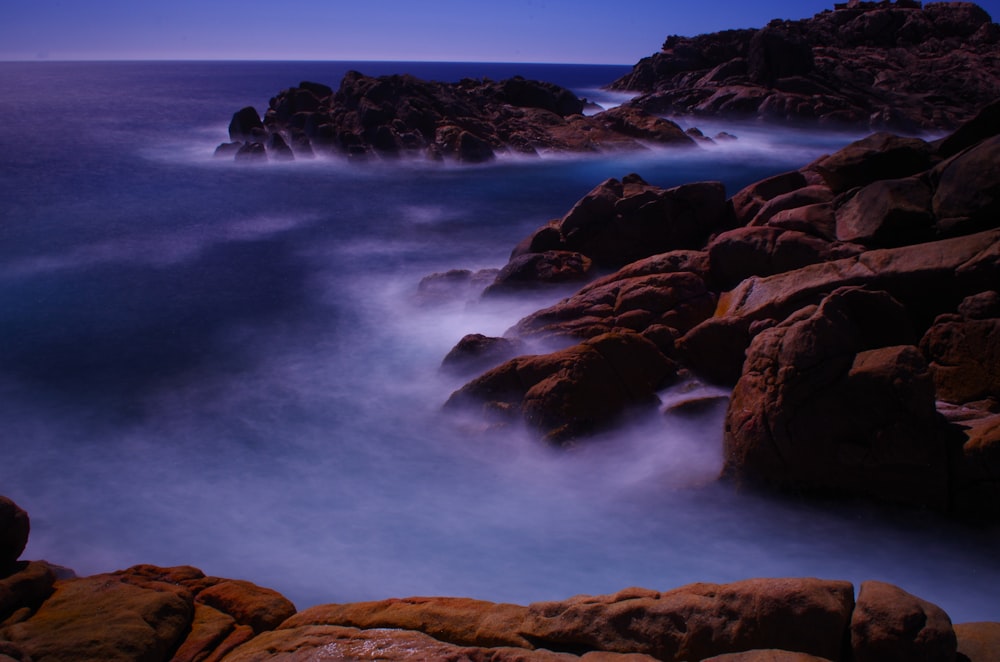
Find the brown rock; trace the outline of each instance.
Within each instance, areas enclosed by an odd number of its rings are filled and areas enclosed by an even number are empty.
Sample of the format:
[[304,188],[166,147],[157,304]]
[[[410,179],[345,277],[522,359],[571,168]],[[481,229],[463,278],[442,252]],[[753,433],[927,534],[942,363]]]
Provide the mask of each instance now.
[[257,633],[267,630],[273,629],[296,612],[294,605],[276,591],[241,580],[223,580],[198,592],[197,601],[213,607],[220,611],[233,617],[237,623],[250,626]]
[[1000,413],[986,413],[958,424],[960,429],[961,453],[954,475],[954,507],[958,513],[971,518],[981,520],[995,520],[1000,514]]
[[194,607],[194,616],[190,631],[182,644],[173,655],[172,662],[201,662],[214,652],[233,632],[236,627],[235,619],[209,606],[196,603]]
[[916,176],[902,179],[883,180],[864,187],[836,211],[836,236],[840,241],[861,243],[869,247],[890,247],[907,245],[929,240],[933,237],[934,219],[931,208],[932,188],[924,181]]
[[12,566],[13,572],[0,580],[0,623],[19,610],[24,609],[35,610],[53,593],[56,576],[54,569],[45,562],[23,562]]
[[576,437],[592,433],[617,420],[630,409],[648,407],[657,403],[656,390],[674,375],[674,367],[652,342],[633,332],[602,334],[570,348],[547,355],[518,357],[476,378],[451,395],[444,407],[452,409],[471,406],[482,408],[484,413],[501,412],[507,417],[516,412],[531,426],[541,431],[549,441],[564,443]]
[[766,276],[793,270],[818,262],[829,261],[857,255],[861,250],[856,246],[827,241],[806,233],[774,227],[764,226],[739,228],[719,234],[707,247],[711,265],[711,281],[714,287],[724,290],[731,288],[750,276]]
[[913,336],[904,310],[886,294],[845,287],[834,292],[809,314],[792,318],[755,336],[748,353],[743,373],[733,392],[724,434],[725,474],[739,479],[810,491],[830,491],[945,509],[948,505],[948,451],[939,430],[932,379],[920,351],[904,343]]
[[807,181],[804,175],[797,170],[769,177],[749,185],[734,195],[732,201],[736,222],[739,226],[748,225],[765,204],[775,198],[807,186]]
[[862,583],[851,622],[851,645],[855,662],[903,662],[936,661],[945,662],[956,659],[956,635],[949,618],[939,607],[912,595],[893,585],[875,581]]
[[815,162],[809,167],[819,173],[833,193],[841,193],[858,186],[865,186],[879,180],[903,178],[925,171],[933,165],[933,150],[931,145],[917,138],[907,138],[885,133],[876,133],[866,138],[856,141],[836,152]]
[[647,112],[639,108],[624,105],[597,114],[593,118],[609,128],[622,134],[653,143],[677,146],[692,147],[696,145],[695,141],[675,123]]
[[964,655],[969,662],[1000,662],[1000,623],[990,622],[973,622],[953,625],[957,638],[957,650],[960,655]]
[[55,591],[28,620],[6,627],[1,635],[21,648],[35,660],[72,661],[93,660],[133,662],[137,660],[168,660],[190,630],[193,613],[193,599],[190,592],[178,586],[161,582],[140,587],[125,581],[120,575],[97,575],[90,577],[57,582]]
[[853,589],[850,583],[808,579],[755,579],[727,584],[693,584],[663,593],[633,588],[610,596],[583,596],[562,602],[533,604],[522,631],[537,646],[557,650],[597,650],[644,653],[663,660],[701,660],[715,655],[761,648],[776,648],[807,653],[836,660],[842,658],[844,641],[853,605]]
[[560,284],[585,281],[591,271],[592,260],[581,253],[569,251],[552,250],[541,253],[528,253],[513,258],[500,271],[493,282],[484,291],[483,295],[507,294],[546,284]]
[[984,293],[979,298],[966,298],[960,309],[966,310],[967,317],[952,315],[941,316],[925,334],[920,345],[930,365],[939,399],[958,404],[971,402],[1000,394],[1000,316],[984,317],[993,314],[991,293]]
[[619,277],[605,279],[583,289],[576,294],[548,308],[538,311],[519,321],[508,333],[520,337],[550,338],[557,337],[586,338],[621,329],[640,331],[654,325],[670,326],[683,333],[711,315],[715,306],[715,298],[701,277],[689,272],[652,273],[645,275],[629,276],[633,271],[622,270]]
[[442,369],[448,372],[457,374],[464,373],[469,373],[490,368],[512,358],[522,351],[523,344],[516,340],[498,337],[490,337],[480,334],[468,334],[461,339],[442,361]]
[[1000,136],[994,136],[962,152],[936,167],[931,175],[936,184],[933,202],[933,210],[941,227],[949,234],[960,234],[997,226],[1000,215]]
[[462,598],[414,597],[403,599],[393,599],[374,602],[323,605],[304,610],[287,621],[281,629],[296,628],[306,626],[331,625],[355,627],[364,630],[383,628],[401,629],[424,633],[440,641],[461,646],[509,647],[532,648],[531,643],[521,635],[522,623],[528,611],[527,607]]
[[765,225],[778,213],[810,205],[828,203],[832,202],[833,194],[827,186],[820,184],[806,186],[774,197],[764,203],[747,225],[754,226]]
[[770,218],[767,225],[774,227],[807,233],[829,241],[836,241],[836,217],[832,204],[818,203],[781,211]]

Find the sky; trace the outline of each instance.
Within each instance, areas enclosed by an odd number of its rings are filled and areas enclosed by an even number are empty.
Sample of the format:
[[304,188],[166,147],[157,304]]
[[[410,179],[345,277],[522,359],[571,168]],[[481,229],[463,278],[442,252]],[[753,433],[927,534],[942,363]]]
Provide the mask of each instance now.
[[[606,0],[510,0],[482,3],[465,0],[290,0],[169,0],[155,3],[138,0],[4,0],[0,5],[0,60],[234,59],[239,60],[377,60],[590,63],[631,64],[656,51],[669,34],[692,35],[732,28],[761,27],[773,18],[801,19],[832,7],[833,0],[630,0],[616,5]],[[984,0],[980,3],[996,20],[1000,12],[1000,0]]]

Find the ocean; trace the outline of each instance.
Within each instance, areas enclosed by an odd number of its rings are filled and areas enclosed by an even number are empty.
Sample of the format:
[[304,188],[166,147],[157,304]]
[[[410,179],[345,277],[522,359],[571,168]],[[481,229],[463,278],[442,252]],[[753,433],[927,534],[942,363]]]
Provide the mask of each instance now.
[[140,564],[194,565],[209,574],[249,580],[281,591],[298,606],[419,595],[451,595],[520,603],[641,586],[664,590],[695,581],[724,582],[769,575],[888,581],[945,608],[955,621],[1000,620],[998,530],[969,528],[920,512],[896,512],[857,502],[837,505],[745,493],[714,481],[721,465],[721,411],[681,425],[654,415],[566,450],[547,448],[522,430],[486,437],[440,409],[465,379],[440,371],[441,358],[467,333],[501,334],[520,318],[569,294],[570,289],[484,300],[467,291],[445,300],[425,300],[417,291],[422,277],[451,269],[500,268],[515,244],[606,179],[636,172],[660,187],[713,178],[723,181],[730,195],[751,181],[804,164],[862,135],[718,122],[693,122],[709,135],[724,129],[739,139],[691,151],[650,150],[631,154],[502,158],[488,165],[464,166],[413,161],[355,164],[331,159],[250,165],[212,158],[234,111],[251,104],[262,112],[271,96],[306,79],[335,86],[349,68],[371,75],[406,73],[438,80],[519,75],[553,81],[605,106],[621,99],[599,88],[627,71],[623,66],[373,62],[0,63],[0,490],[33,518],[26,557],[66,565],[82,576]]

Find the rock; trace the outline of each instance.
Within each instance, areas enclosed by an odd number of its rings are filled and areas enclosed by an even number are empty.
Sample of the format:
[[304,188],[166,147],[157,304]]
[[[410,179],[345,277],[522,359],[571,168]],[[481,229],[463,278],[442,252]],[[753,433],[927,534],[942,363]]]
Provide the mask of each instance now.
[[932,190],[926,182],[916,176],[907,178],[877,181],[862,188],[836,211],[836,236],[839,241],[860,243],[868,247],[895,247],[928,241],[934,238],[934,215],[932,211]]
[[973,622],[953,625],[957,640],[957,651],[959,656],[963,656],[971,662],[1000,662],[1000,623],[986,622]]
[[52,594],[56,576],[55,569],[45,562],[21,562],[12,566],[12,572],[0,579],[0,624],[20,610],[34,611]]
[[284,90],[272,98],[262,121],[253,108],[245,108],[234,115],[230,131],[232,142],[261,143],[291,137],[293,144],[289,149],[268,144],[273,156],[286,160],[290,154],[335,154],[359,160],[368,157],[395,159],[407,156],[472,163],[490,162],[501,152],[534,155],[544,152],[584,152],[645,148],[640,140],[689,147],[695,143],[672,123],[637,109],[583,116],[585,102],[566,89],[550,83],[516,77],[501,81],[467,79],[454,83],[425,81],[409,75],[370,77],[352,70],[344,76],[337,90],[311,81]]
[[271,133],[268,137],[265,147],[268,154],[272,159],[279,161],[289,161],[294,160],[294,154],[292,150],[288,145],[280,133]]
[[757,650],[726,654],[706,658],[703,662],[829,662],[827,658],[822,658],[804,653],[800,653],[773,649],[759,649]]
[[804,175],[798,171],[791,171],[770,177],[751,184],[735,194],[732,199],[732,204],[736,221],[739,226],[748,225],[766,203],[784,194],[790,193],[807,186],[807,181]]
[[466,334],[444,358],[442,364],[442,369],[450,373],[459,374],[465,374],[490,368],[510,359],[520,353],[523,347],[522,343],[514,339],[490,337],[480,334]]
[[989,227],[998,227],[1000,214],[1000,136],[993,136],[938,165],[930,175],[936,184],[933,200],[933,210],[939,225],[949,234],[962,234],[976,231]]
[[484,289],[495,280],[499,269],[485,269],[474,272],[466,269],[454,269],[446,272],[431,274],[421,279],[417,287],[416,297],[422,303],[438,303],[456,300],[461,300],[471,297],[478,298]]
[[948,450],[938,423],[932,378],[919,350],[908,343],[913,333],[904,309],[884,292],[871,292],[856,288],[839,288],[819,305],[758,334],[750,345],[743,372],[733,392],[724,434],[725,474],[741,481],[769,484],[803,491],[855,495],[946,510],[949,497]]
[[582,596],[561,602],[532,604],[522,632],[535,646],[564,651],[598,650],[643,653],[662,660],[701,660],[716,655],[762,648],[779,648],[836,660],[843,657],[844,639],[854,601],[853,588],[850,583],[808,579],[755,579],[727,584],[693,584],[662,593],[640,589],[629,589],[610,596]]
[[563,444],[583,435],[590,434],[616,421],[629,410],[647,408],[659,403],[655,391],[673,376],[673,366],[652,342],[633,332],[620,332],[601,335],[569,348],[548,355],[518,357],[481,375],[452,394],[445,405],[446,409],[478,407],[486,414],[500,414],[500,422],[509,422],[514,415],[541,432],[548,441]]
[[937,153],[942,157],[947,158],[955,155],[963,150],[1000,133],[1000,99],[987,105],[978,112],[975,117],[966,122],[949,135],[941,139],[937,144]]
[[121,575],[97,575],[90,577],[58,582],[54,592],[28,620],[3,628],[2,636],[21,648],[34,660],[103,660],[108,661],[167,660],[184,639],[190,627],[193,614],[193,598],[186,589],[162,582],[148,584],[142,587],[130,583]]
[[212,155],[216,158],[228,158],[232,159],[235,158],[238,152],[243,146],[243,142],[227,142],[219,145]]
[[954,404],[967,403],[1000,395],[1000,310],[1000,297],[993,290],[965,298],[959,308],[965,315],[944,315],[938,318],[922,339],[920,345],[931,367],[938,398]]
[[508,331],[508,335],[525,338],[587,338],[622,329],[640,331],[653,325],[670,327],[683,334],[713,314],[715,307],[715,297],[708,289],[703,278],[693,273],[684,271],[630,275],[636,271],[623,270],[614,277],[602,280],[582,289],[576,294],[550,307],[536,312],[521,320]]
[[622,180],[610,179],[600,184],[575,204],[565,216],[538,230],[519,244],[513,253],[514,258],[533,252],[557,249],[578,252],[592,259],[595,265],[616,268],[655,255],[677,250],[700,249],[711,234],[731,224],[731,208],[726,199],[723,185],[718,182],[701,182],[665,189],[650,185],[633,173]]
[[850,625],[853,659],[857,662],[891,662],[946,661],[956,659],[956,635],[949,618],[939,607],[912,595],[893,585],[875,581],[862,583]]
[[262,143],[256,142],[248,142],[242,144],[236,153],[234,158],[238,161],[249,162],[261,162],[267,160],[267,152],[265,147]]
[[818,262],[835,260],[856,255],[862,251],[859,247],[841,243],[826,241],[815,236],[794,230],[766,226],[740,228],[719,234],[707,247],[712,267],[711,280],[713,287],[723,290],[730,289],[751,276],[767,276],[794,270]]
[[1000,29],[981,8],[967,3],[883,4],[860,7],[839,6],[804,20],[773,20],[764,28],[731,30],[691,37],[669,36],[659,52],[638,62],[631,72],[609,87],[643,93],[630,104],[665,115],[710,115],[728,117],[737,114],[769,120],[864,126],[913,132],[952,129],[1000,96],[1000,75],[994,66]]
[[198,592],[196,601],[210,606],[230,616],[238,623],[249,626],[257,633],[273,629],[296,613],[294,605],[278,592],[242,580],[222,580]]
[[172,658],[172,662],[199,662],[205,659],[207,654],[212,654],[217,659],[237,646],[253,638],[254,634],[253,629],[248,626],[239,626],[232,617],[204,604],[195,603],[193,620],[190,632]]
[[665,119],[649,113],[639,108],[627,106],[620,106],[595,115],[594,119],[600,122],[613,131],[642,140],[662,145],[670,145],[688,147],[694,147],[696,143],[692,138],[674,122]]
[[252,107],[247,106],[234,113],[229,128],[229,136],[231,142],[258,142],[267,135],[266,130],[258,112]]
[[933,147],[919,138],[902,137],[886,133],[878,133],[854,142],[832,154],[816,161],[808,168],[819,173],[829,188],[835,193],[842,193],[855,187],[868,185],[875,181],[908,177],[928,170],[934,163]]
[[556,250],[539,253],[528,253],[512,258],[508,264],[499,271],[493,283],[485,289],[484,295],[507,294],[547,284],[560,284],[585,281],[591,271],[592,260],[581,253],[570,251],[560,251]]
[[0,495],[0,578],[7,572],[19,558],[26,546],[30,530],[30,520],[27,513],[6,497]]
[[961,454],[954,469],[953,484],[954,510],[960,515],[975,521],[996,521],[1000,516],[1000,411],[981,412],[980,415],[958,424],[960,431]]
[[810,205],[828,203],[832,202],[833,198],[832,192],[827,186],[820,184],[814,184],[801,187],[783,194],[777,195],[766,201],[760,209],[749,222],[748,225],[755,226],[765,225],[778,213]]
[[354,627],[366,630],[387,628],[407,630],[425,633],[441,641],[461,646],[507,647],[532,648],[531,642],[521,634],[528,607],[463,598],[414,597],[370,602],[324,605],[304,610],[282,625],[283,629],[314,625],[333,625]]

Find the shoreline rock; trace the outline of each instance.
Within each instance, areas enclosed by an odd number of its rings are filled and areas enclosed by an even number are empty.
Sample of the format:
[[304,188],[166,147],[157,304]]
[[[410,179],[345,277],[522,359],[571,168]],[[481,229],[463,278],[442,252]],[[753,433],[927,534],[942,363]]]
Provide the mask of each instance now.
[[610,85],[610,89],[641,93],[630,105],[658,114],[758,118],[770,121],[849,125],[908,132],[951,130],[971,117],[982,106],[1000,97],[1000,73],[996,65],[1000,52],[1000,28],[981,7],[969,2],[848,2],[807,19],[793,21],[776,19],[763,28],[731,30],[691,37],[669,36],[659,52],[639,61],[630,73]]
[[[876,581],[862,582],[857,599],[851,582],[811,578],[758,578],[723,584],[696,583],[665,591],[633,587],[608,595],[579,595],[565,600],[521,605],[453,597],[419,597],[316,606],[300,611],[279,593],[246,581],[211,577],[190,566],[166,568],[144,565],[88,577],[58,578],[50,572],[47,591],[40,598],[20,578],[47,564],[14,560],[15,565],[0,573],[0,604],[14,608],[0,611],[0,660],[22,662],[68,661],[221,662],[324,659],[381,660],[463,660],[471,662],[618,662],[706,660],[859,662],[902,660],[989,662],[1000,643],[1000,623],[973,623],[954,626],[944,610],[896,586]],[[0,519],[0,540],[5,540],[15,524]]]
[[[658,392],[680,380],[696,379],[734,389],[726,416],[724,479],[804,494],[835,495],[928,507],[964,518],[1000,520],[1000,167],[1000,125],[986,121],[997,116],[999,100],[951,135],[934,142],[878,132],[793,171],[758,181],[728,197],[719,182],[700,182],[664,190],[633,174],[601,183],[563,215],[538,229],[513,248],[511,263],[548,252],[572,250],[600,266],[619,270],[588,283],[574,294],[517,322],[504,335],[508,341],[562,345],[551,355],[509,358],[455,392],[446,407],[477,405],[492,428],[525,422],[547,440],[572,445],[626,417],[649,415],[659,406]],[[580,361],[592,345],[618,336],[621,347],[650,346],[658,358],[625,359],[665,367],[641,385],[605,377]]]

